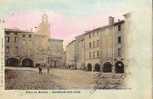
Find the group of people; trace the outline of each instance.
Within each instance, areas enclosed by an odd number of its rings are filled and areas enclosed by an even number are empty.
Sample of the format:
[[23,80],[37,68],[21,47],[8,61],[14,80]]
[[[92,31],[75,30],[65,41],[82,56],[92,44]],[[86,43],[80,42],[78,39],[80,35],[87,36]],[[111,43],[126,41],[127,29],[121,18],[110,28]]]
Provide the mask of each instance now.
[[47,70],[48,75],[50,71],[50,66],[48,64],[47,66],[44,64],[40,65],[42,64],[39,64],[37,65],[39,73],[40,74],[44,73],[43,72],[43,68],[45,68],[46,66]]

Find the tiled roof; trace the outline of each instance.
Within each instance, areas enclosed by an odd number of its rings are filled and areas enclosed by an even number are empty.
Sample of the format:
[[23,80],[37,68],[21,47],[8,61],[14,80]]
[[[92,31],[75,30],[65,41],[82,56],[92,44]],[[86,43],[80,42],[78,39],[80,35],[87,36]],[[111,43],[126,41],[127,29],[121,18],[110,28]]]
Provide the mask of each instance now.
[[10,32],[23,33],[32,33],[32,32],[24,30],[16,29],[11,29],[5,28],[5,32]]
[[99,30],[105,29],[109,27],[113,26],[124,23],[124,20],[120,20],[122,21],[116,22],[115,23],[111,25],[107,25],[93,29],[89,31],[86,31],[85,33],[78,36],[76,37],[78,37],[89,34],[89,33]]

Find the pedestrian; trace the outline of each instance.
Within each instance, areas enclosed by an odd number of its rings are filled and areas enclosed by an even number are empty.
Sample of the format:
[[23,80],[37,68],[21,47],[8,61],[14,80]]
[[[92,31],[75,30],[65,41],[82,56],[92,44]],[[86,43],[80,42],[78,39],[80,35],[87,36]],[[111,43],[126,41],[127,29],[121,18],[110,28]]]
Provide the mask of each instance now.
[[42,67],[39,63],[38,70],[39,68],[39,74],[42,74]]
[[48,63],[47,68],[47,74],[49,74],[50,70],[50,65]]

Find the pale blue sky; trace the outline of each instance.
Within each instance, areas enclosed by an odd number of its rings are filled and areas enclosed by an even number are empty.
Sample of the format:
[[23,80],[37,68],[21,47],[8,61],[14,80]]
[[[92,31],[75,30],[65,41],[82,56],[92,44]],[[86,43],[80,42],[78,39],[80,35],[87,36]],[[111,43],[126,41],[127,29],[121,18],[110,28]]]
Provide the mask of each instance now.
[[86,15],[97,14],[95,13],[99,10],[114,10],[123,9],[125,7],[126,3],[127,0],[5,0],[0,1],[2,2],[0,8],[0,13],[1,15],[10,13],[12,12],[28,10],[51,10],[59,12],[64,14],[71,15]]
[[[144,8],[144,5],[147,6],[151,5],[151,0],[0,0],[0,14],[1,16],[10,13],[18,11],[31,10],[42,10],[42,11],[46,10],[50,10],[62,13],[62,14],[71,15],[76,15],[74,16],[83,15],[91,15],[96,14],[98,10],[105,10],[107,13],[107,10],[111,10],[115,11],[120,10],[126,10],[124,9],[131,5],[131,7],[134,7],[136,5],[141,5],[137,7],[141,7],[142,4]],[[140,1],[142,2],[139,2]]]

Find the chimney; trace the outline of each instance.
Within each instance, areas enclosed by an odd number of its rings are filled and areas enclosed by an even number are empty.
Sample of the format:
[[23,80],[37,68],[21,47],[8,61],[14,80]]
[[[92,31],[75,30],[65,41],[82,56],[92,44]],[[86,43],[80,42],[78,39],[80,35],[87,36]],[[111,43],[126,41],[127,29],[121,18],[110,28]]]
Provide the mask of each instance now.
[[112,25],[114,22],[114,17],[110,16],[109,17],[109,25]]
[[126,18],[129,18],[131,15],[131,13],[127,13],[123,15],[125,19]]

